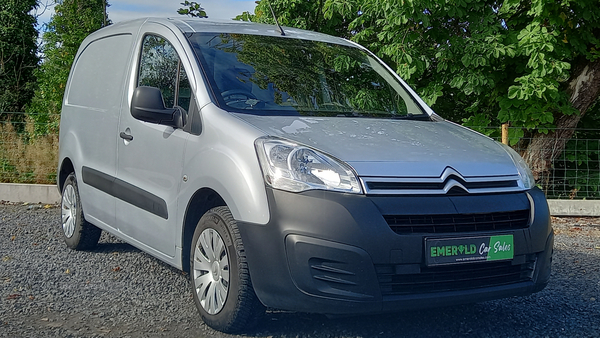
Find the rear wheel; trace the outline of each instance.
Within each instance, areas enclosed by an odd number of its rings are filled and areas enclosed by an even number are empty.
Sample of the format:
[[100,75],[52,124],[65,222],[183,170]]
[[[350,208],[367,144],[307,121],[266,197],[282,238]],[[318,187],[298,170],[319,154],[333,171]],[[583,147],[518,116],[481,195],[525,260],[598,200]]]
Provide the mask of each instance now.
[[251,283],[243,245],[236,223],[227,207],[217,207],[210,210],[200,219],[193,236],[190,257],[190,270],[191,286],[195,303],[204,322],[211,327],[217,330],[228,333],[237,332],[243,329],[247,329],[255,325],[265,310],[255,294]]
[[101,229],[87,222],[84,217],[83,210],[81,206],[76,177],[74,173],[70,173],[66,179],[63,187],[61,203],[61,223],[65,242],[69,248],[76,250],[82,250],[93,249],[97,244],[101,234]]

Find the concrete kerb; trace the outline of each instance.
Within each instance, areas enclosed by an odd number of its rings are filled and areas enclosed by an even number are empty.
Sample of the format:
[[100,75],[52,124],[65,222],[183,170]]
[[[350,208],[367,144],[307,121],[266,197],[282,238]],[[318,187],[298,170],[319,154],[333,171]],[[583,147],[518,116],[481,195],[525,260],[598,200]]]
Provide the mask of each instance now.
[[56,185],[26,184],[4,183],[0,183],[0,201],[15,202],[20,202],[50,204],[56,204],[60,202],[61,197],[57,188]]
[[[0,183],[0,201],[14,202],[52,204],[60,203],[60,195],[55,185],[21,184],[7,183]],[[553,216],[576,216],[595,217],[600,216],[600,200],[548,200],[550,211]]]
[[551,215],[556,216],[573,216],[592,217],[596,217],[600,216],[600,200],[548,200]]

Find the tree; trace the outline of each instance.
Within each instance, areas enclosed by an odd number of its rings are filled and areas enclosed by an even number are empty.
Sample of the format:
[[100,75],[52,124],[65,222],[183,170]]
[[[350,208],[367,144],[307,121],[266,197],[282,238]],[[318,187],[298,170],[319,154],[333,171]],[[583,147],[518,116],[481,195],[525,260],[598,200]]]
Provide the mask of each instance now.
[[37,20],[31,13],[37,6],[36,0],[3,0],[0,4],[0,112],[22,112],[33,96],[35,85],[34,71],[38,64],[37,49],[37,32],[35,28]]
[[[270,2],[278,22],[283,26],[293,27],[315,31],[342,37],[350,38],[351,34],[348,28],[349,23],[358,16],[358,10],[351,14],[348,12],[344,12],[345,15],[338,11],[329,11],[327,19],[324,14],[328,0],[272,0]],[[235,20],[250,21],[264,23],[275,24],[275,20],[269,6],[269,0],[257,1],[257,5],[255,9],[255,14],[243,13],[237,16]]]
[[81,43],[87,35],[103,27],[105,20],[105,8],[109,6],[106,0],[64,0],[55,6],[55,12],[47,26],[47,30],[43,35],[43,44],[41,49],[44,56],[42,64],[36,73],[38,78],[38,88],[27,111],[36,122],[36,133],[44,133],[50,130],[57,130],[64,92],[70,69],[73,63],[74,58]]
[[183,15],[188,15],[192,17],[204,18],[208,18],[208,17],[205,11],[201,6],[201,4],[194,1],[191,2],[187,0],[186,0],[180,4],[188,8],[181,8],[177,10],[178,14]]
[[[286,24],[331,33],[330,19],[340,18],[344,21],[350,21],[345,32],[336,35],[349,36],[355,41],[369,48],[396,70],[441,115],[469,125],[511,122],[512,126],[521,128],[511,136],[511,144],[516,143],[526,133],[534,137],[523,154],[537,178],[550,169],[551,162],[561,154],[566,140],[571,137],[573,128],[600,95],[600,7],[597,0],[507,0],[503,1],[483,0],[337,0],[301,1],[313,5],[324,4],[312,13],[323,13],[322,19],[312,19],[325,25],[304,25],[304,21],[310,16],[290,5],[296,0],[273,0],[273,6],[278,8],[278,15],[287,19]],[[257,15],[262,3],[255,8]]]

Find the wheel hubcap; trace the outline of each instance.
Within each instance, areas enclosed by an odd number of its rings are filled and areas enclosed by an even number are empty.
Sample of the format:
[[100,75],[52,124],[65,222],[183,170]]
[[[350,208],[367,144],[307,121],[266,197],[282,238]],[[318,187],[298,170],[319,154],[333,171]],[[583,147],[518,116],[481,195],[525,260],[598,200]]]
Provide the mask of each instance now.
[[218,232],[210,228],[204,230],[201,234],[194,250],[193,265],[193,279],[195,290],[201,305],[206,312],[212,315],[219,313],[223,308],[227,297],[229,286],[230,276],[229,261],[226,247],[224,242]]
[[220,269],[219,264],[216,260],[212,265],[212,272],[213,280],[215,281],[219,281],[220,277]]
[[62,198],[61,203],[61,211],[62,225],[63,231],[66,237],[69,238],[73,236],[75,229],[75,224],[78,204],[76,195],[75,190],[73,186],[69,184],[65,188]]

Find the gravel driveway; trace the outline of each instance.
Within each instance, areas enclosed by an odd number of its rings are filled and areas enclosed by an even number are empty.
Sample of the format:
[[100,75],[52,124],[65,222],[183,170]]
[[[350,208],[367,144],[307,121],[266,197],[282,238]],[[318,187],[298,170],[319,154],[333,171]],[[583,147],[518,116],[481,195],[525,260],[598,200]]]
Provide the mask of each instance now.
[[[0,337],[235,337],[213,331],[202,323],[195,309],[185,274],[104,233],[97,249],[91,252],[77,252],[67,249],[61,238],[58,208],[38,205],[0,205]],[[513,298],[468,305],[379,316],[329,319],[320,315],[275,311],[269,311],[260,327],[246,335],[253,337],[454,337],[463,336],[486,337],[600,337],[600,218],[554,218],[556,238],[552,278],[546,289],[529,297]]]

